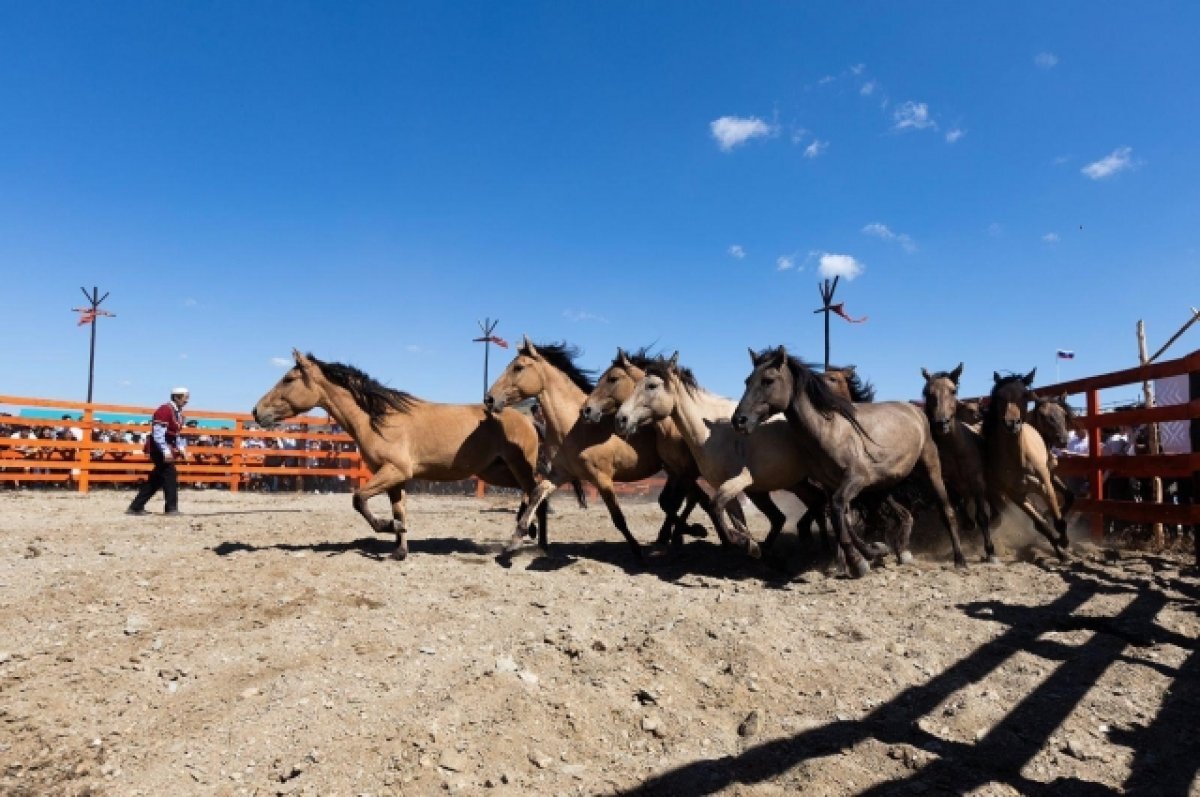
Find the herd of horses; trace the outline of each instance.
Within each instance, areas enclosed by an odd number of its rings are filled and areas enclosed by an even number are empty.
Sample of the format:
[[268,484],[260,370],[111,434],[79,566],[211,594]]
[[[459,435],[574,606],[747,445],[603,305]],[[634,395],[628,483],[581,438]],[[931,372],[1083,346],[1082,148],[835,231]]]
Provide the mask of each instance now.
[[[786,520],[770,493],[792,491],[807,509],[797,529],[819,528],[823,541],[830,525],[838,556],[852,576],[866,575],[881,546],[866,541],[868,530],[881,529],[889,551],[902,563],[912,560],[913,495],[923,495],[936,506],[959,568],[967,566],[959,536],[959,522],[982,533],[986,560],[997,560],[990,533],[1007,503],[1023,511],[1061,559],[1068,544],[1064,517],[1073,495],[1054,474],[1051,447],[1063,447],[1074,419],[1064,397],[1040,397],[1030,388],[1035,374],[995,376],[986,409],[957,397],[963,367],[931,373],[924,369],[923,406],[897,401],[875,402],[873,390],[851,368],[817,371],[781,347],[750,353],[751,369],[742,398],[735,402],[704,389],[678,358],[621,349],[597,380],[576,363],[577,350],[563,343],[536,345],[525,338],[480,405],[430,402],[383,385],[357,368],[293,351],[295,364],[254,406],[254,420],[267,427],[320,406],[353,438],[372,477],[353,493],[353,505],[377,533],[395,533],[397,560],[408,555],[406,486],[410,480],[455,481],[476,476],[493,485],[519,488],[523,495],[515,529],[503,552],[508,557],[535,534],[542,549],[548,548],[547,498],[563,484],[592,484],[637,558],[644,554],[617,501],[614,484],[641,480],[663,471],[668,476],[658,499],[665,517],[656,542],[679,544],[685,535],[704,533],[687,519],[696,504],[707,513],[723,544],[757,557],[772,548]],[[761,544],[749,534],[740,495],[767,517],[771,529]],[[386,492],[391,502],[392,518],[379,518],[369,510],[368,500]],[[513,405],[535,399],[544,413],[544,429]],[[538,470],[539,445],[550,451],[549,473]]]

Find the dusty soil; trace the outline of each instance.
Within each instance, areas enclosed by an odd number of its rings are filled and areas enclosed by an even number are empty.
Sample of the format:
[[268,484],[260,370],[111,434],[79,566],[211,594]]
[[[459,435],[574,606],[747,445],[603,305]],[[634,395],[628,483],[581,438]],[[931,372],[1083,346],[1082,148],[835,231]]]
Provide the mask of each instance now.
[[[8,795],[437,795],[728,795],[1197,793],[1200,662],[1196,646],[1200,581],[1184,560],[1078,547],[1076,558],[1061,566],[1025,531],[1007,534],[1003,564],[955,571],[938,550],[909,565],[883,564],[861,581],[833,578],[802,566],[801,548],[789,534],[774,568],[721,550],[709,537],[638,566],[599,505],[582,511],[563,493],[554,498],[550,557],[529,548],[504,568],[494,556],[513,524],[510,499],[411,498],[412,556],[404,563],[389,560],[390,539],[369,534],[344,495],[282,497],[187,490],[183,517],[125,517],[128,493],[7,492],[0,494],[0,793]],[[660,516],[654,503],[626,506],[634,533],[652,540]],[[972,562],[978,562],[977,535],[968,533]]]

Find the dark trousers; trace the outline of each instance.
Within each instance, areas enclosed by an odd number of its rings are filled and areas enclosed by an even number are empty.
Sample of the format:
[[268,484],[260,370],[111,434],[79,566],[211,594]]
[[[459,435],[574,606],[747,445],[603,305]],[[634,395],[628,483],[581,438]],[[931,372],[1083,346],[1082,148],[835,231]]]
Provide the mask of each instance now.
[[133,501],[130,505],[130,509],[143,510],[146,504],[161,487],[163,491],[165,500],[165,511],[173,511],[178,509],[177,473],[174,461],[166,461],[163,454],[156,446],[152,446],[150,454],[154,467],[146,481],[139,490]]

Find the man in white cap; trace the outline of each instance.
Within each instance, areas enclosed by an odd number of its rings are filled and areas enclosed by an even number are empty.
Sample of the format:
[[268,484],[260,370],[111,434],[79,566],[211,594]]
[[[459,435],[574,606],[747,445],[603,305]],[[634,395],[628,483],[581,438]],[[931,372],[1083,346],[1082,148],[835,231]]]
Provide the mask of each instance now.
[[139,515],[148,514],[145,508],[147,501],[162,487],[165,500],[165,515],[179,515],[177,477],[175,461],[187,459],[186,443],[181,433],[185,423],[182,411],[190,396],[187,387],[176,387],[171,392],[170,401],[160,406],[152,417],[152,432],[145,442],[144,450],[154,463],[154,467],[127,510],[126,514]]

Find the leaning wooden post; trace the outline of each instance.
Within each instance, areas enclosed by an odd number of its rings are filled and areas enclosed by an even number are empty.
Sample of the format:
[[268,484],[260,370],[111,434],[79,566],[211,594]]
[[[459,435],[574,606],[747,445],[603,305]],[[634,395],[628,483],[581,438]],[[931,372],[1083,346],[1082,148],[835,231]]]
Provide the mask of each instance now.
[[[1103,471],[1097,463],[1097,459],[1100,455],[1101,439],[1101,431],[1098,423],[1088,428],[1088,440],[1089,478],[1091,496],[1095,502],[1103,502],[1104,496]],[[1102,510],[1098,509],[1091,513],[1090,520],[1091,532],[1093,539],[1099,541],[1103,539],[1104,533],[1104,518]],[[1094,421],[1098,421],[1100,413],[1098,389],[1088,389],[1087,394],[1087,415]]]
[[[1147,429],[1148,451],[1149,455],[1158,455],[1160,451],[1159,425],[1155,422],[1151,422]],[[1140,363],[1145,367],[1149,362],[1145,333],[1145,325],[1143,320],[1138,320],[1137,325],[1137,333]],[[1155,522],[1152,526],[1152,544],[1155,551],[1161,551],[1165,544],[1164,526],[1162,522]],[[1151,480],[1152,490],[1152,499],[1155,504],[1161,505],[1163,500],[1163,489],[1161,476],[1153,476]],[[1145,407],[1149,409],[1155,406],[1155,401],[1152,383],[1149,379],[1143,379],[1143,394]]]

